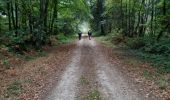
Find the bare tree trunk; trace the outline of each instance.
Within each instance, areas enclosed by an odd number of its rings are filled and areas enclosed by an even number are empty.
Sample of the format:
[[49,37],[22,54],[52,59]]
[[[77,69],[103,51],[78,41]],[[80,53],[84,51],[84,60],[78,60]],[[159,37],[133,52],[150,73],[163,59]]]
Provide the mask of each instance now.
[[56,13],[58,13],[57,9],[58,11],[57,5],[58,7],[58,0],[54,0],[55,5],[54,6],[53,15],[51,25],[50,31],[53,32],[54,22],[56,18],[57,20],[58,14]]
[[7,7],[8,19],[9,26],[9,30],[10,32],[12,28],[11,23],[11,13],[10,12],[11,2],[8,0],[7,3]]
[[126,32],[125,36],[128,36],[128,7],[127,0],[126,1]]
[[124,19],[123,21],[124,18],[123,13],[123,0],[121,0],[121,26],[123,30],[123,25],[124,27],[123,23]]
[[131,8],[130,3],[131,5],[131,0],[129,0],[129,5],[128,16],[129,14],[128,18],[129,16],[128,21],[129,19],[128,24],[128,36],[132,37],[131,36]]
[[14,30],[16,26],[15,23],[14,11],[13,6],[13,2],[11,0],[11,14],[13,27]]
[[163,3],[163,15],[166,15],[166,0],[164,0]]
[[48,30],[47,29],[48,16],[48,10],[49,0],[46,0],[45,4],[44,13],[44,27],[45,29],[44,30],[46,34]]
[[17,37],[18,33],[18,0],[15,0],[15,19],[16,17],[15,21],[16,25],[15,23],[15,33]]
[[152,5],[151,18],[151,33],[153,36],[153,24],[154,12],[154,2],[156,1],[152,0],[151,0],[152,4]]
[[[145,31],[144,27],[144,23],[145,21],[144,20],[145,14],[146,13],[142,12],[141,17],[141,24],[140,22],[141,26],[139,28],[139,34],[140,38],[142,36],[144,36],[144,29]],[[145,0],[142,0],[141,6],[143,6],[144,8],[145,4]]]

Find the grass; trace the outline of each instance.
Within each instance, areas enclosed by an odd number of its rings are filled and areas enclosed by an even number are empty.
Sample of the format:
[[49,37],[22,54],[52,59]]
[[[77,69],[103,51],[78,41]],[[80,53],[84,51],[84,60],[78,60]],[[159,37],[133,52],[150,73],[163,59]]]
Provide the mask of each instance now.
[[151,79],[152,78],[152,74],[147,70],[144,70],[143,75],[146,79]]
[[35,60],[37,58],[33,56],[26,56],[23,58],[27,61]]
[[98,90],[93,90],[93,91],[89,93],[86,97],[80,97],[79,100],[102,100],[100,93]]
[[69,43],[75,40],[76,36],[66,36],[63,34],[59,34],[57,37],[57,39],[59,43],[60,44],[64,44]]
[[168,81],[170,81],[169,77],[163,76],[161,76],[159,80],[156,81],[156,83],[159,87],[159,88],[163,90],[163,89],[167,89],[166,88],[170,82]]
[[31,79],[26,79],[22,82],[27,83],[33,83],[33,80]]
[[[131,49],[128,47],[124,45],[123,48],[126,49],[127,52],[125,53],[129,53],[127,54],[131,55],[140,60],[146,61],[150,63],[152,63],[153,67],[155,67],[157,69],[158,73],[164,73],[162,74],[166,73],[169,73],[170,71],[170,57],[168,56],[163,55],[159,54],[155,54],[144,52],[143,50],[139,49],[140,50],[136,49]],[[111,40],[110,40],[108,36],[104,36],[106,37],[97,37],[97,40],[106,45],[107,46],[114,48],[119,46],[114,45]]]
[[23,92],[23,89],[20,81],[15,81],[7,87],[6,92],[6,97],[15,96],[17,96]]
[[10,69],[10,63],[8,59],[5,59],[0,62],[5,66],[6,69]]
[[97,90],[92,91],[89,95],[88,94],[87,100],[101,100],[100,92]]
[[137,66],[142,64],[142,62],[134,58],[130,58],[132,59],[127,59],[127,63],[132,66]]
[[104,36],[106,37],[102,36],[100,37],[96,37],[97,41],[102,42],[100,43],[104,44],[109,47],[113,47],[111,48],[117,47],[107,38],[109,37]]
[[31,55],[27,56],[29,55],[25,56],[24,55],[24,59],[27,61],[29,61],[37,59],[37,58],[47,56],[47,52],[43,51],[38,51],[35,55]]
[[5,98],[4,97],[0,95],[0,100],[5,100]]
[[80,82],[82,85],[86,85],[89,84],[88,78],[87,80],[84,76],[81,76],[80,81]]
[[132,49],[128,50],[128,52],[137,58],[141,60],[146,61],[152,63],[152,65],[156,68],[157,68],[158,73],[169,73],[170,71],[170,58],[167,57],[162,55],[158,55],[146,53],[139,50],[130,50]]

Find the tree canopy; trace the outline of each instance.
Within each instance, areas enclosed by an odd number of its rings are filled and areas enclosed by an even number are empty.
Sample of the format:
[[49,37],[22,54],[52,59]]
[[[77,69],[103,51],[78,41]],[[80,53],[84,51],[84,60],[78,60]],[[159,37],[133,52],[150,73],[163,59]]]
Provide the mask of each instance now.
[[49,37],[52,35],[56,35],[62,33],[66,35],[68,34],[72,34],[77,31],[77,27],[80,22],[84,20],[88,20],[90,17],[90,9],[88,5],[88,2],[83,0],[32,0],[1,0],[0,3],[0,13],[1,19],[0,17],[1,26],[0,31],[1,35],[1,39],[2,45],[5,40],[11,41],[6,44],[7,45],[17,46],[16,45],[23,47],[23,45],[27,42],[32,43],[32,44],[36,43],[36,47],[39,47],[48,41]]

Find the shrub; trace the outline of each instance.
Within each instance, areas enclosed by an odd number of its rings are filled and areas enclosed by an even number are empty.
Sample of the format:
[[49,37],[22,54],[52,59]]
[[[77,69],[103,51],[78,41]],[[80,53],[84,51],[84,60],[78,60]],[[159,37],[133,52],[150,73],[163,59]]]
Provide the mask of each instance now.
[[129,38],[126,43],[126,45],[132,49],[139,49],[145,46],[146,44],[144,39],[142,38]]
[[146,44],[144,48],[142,49],[146,52],[148,52],[154,54],[162,54],[168,56],[169,56],[170,50],[170,44],[166,41],[168,40],[165,40],[161,41],[157,42],[159,41],[152,42],[150,41],[146,41]]
[[8,40],[6,45],[11,48],[10,49],[10,50],[18,52],[24,50],[26,50],[27,46],[26,48],[25,42],[27,39],[28,41],[30,37],[25,31],[21,30],[18,30],[18,34],[17,37],[14,31],[8,32],[6,32],[5,40],[6,38]]
[[66,36],[62,33],[58,34],[60,35],[56,35],[58,36],[56,37],[59,43],[63,44],[66,43],[70,42],[70,40],[74,37],[72,36]]

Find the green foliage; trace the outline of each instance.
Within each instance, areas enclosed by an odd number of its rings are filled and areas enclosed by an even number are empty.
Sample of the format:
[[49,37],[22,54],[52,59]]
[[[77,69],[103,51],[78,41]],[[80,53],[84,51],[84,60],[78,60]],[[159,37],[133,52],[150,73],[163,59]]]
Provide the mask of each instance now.
[[134,55],[135,53],[138,57],[139,56],[144,59],[150,61],[152,61],[157,68],[158,68],[159,72],[170,72],[170,43],[169,45],[170,41],[168,39],[160,40],[162,41],[157,41],[153,38],[149,37],[143,37],[141,38],[131,38],[127,40],[126,45],[131,48],[134,53],[135,51]]
[[5,59],[0,62],[6,67],[4,68],[8,69],[10,68],[10,63],[8,59]]
[[169,43],[170,41],[166,39],[164,40],[162,40],[158,42],[157,41],[153,41],[153,42],[149,40],[146,41],[146,44],[144,48],[142,49],[146,52],[147,52],[155,54],[162,54],[166,56],[169,56],[170,52],[170,44]]
[[154,66],[159,70],[156,70],[160,73],[170,73],[170,64],[169,60],[170,62],[170,57],[158,54],[153,54],[146,52],[145,52],[141,50],[131,50],[129,51],[132,55],[136,55],[135,56],[140,58],[146,61],[152,62],[153,66]]
[[99,91],[97,90],[92,91],[89,95],[88,94],[87,100],[101,100],[101,96]]
[[90,83],[89,82],[88,79],[83,76],[81,76],[80,81],[80,82],[82,85],[86,85]]
[[57,37],[57,39],[60,44],[64,44],[69,42],[73,40],[71,39],[74,39],[74,36],[72,36],[68,35],[70,36],[66,36],[62,33],[60,33]]
[[44,51],[38,50],[35,55],[30,55],[24,56],[24,59],[27,61],[29,61],[37,59],[37,58],[47,56],[47,53]]
[[16,81],[14,82],[8,86],[6,91],[7,95],[6,94],[7,97],[12,96],[17,96],[23,92],[23,89],[21,83],[22,82]]
[[23,51],[21,50],[26,50],[27,46],[26,48],[26,44],[25,46],[27,40],[30,40],[30,35],[28,35],[26,31],[22,30],[18,30],[18,35],[15,34],[15,31],[6,32],[6,35],[3,40],[5,41],[4,39],[9,40],[5,42],[7,42],[8,43],[4,43],[12,49],[10,50],[17,51],[15,50],[21,51],[19,50]]
[[148,79],[152,77],[151,73],[147,70],[146,69],[143,73],[143,76]]
[[166,89],[167,85],[168,87],[168,82],[169,78],[167,77],[160,77],[160,78],[156,83],[159,87],[161,89]]
[[102,100],[100,93],[98,90],[94,90],[90,92],[90,94],[89,92],[87,96],[83,97],[83,95],[81,98],[80,96],[78,100]]
[[[135,54],[143,59],[153,62],[156,67],[158,68],[159,72],[166,73],[166,72],[170,72],[170,39],[170,25],[169,21],[170,17],[170,0],[140,0],[142,1],[134,0],[106,0],[104,1],[98,0],[92,5],[95,7],[92,7],[92,11],[94,18],[91,22],[94,29],[98,29],[95,31],[102,31],[107,33],[108,40],[103,40],[106,41],[110,41],[115,44],[122,44],[131,49],[133,50],[132,54]],[[110,28],[110,31],[106,31]]]
[[27,61],[30,61],[36,59],[36,57],[32,56],[26,56],[23,58]]
[[[0,0],[0,34],[1,38],[0,39],[1,43],[7,45],[10,49],[12,51],[26,51],[29,46],[39,49],[44,45],[51,42],[52,41],[49,41],[51,36],[54,35],[58,35],[58,37],[60,42],[67,42],[68,38],[70,38],[69,36],[67,37],[64,36],[71,35],[77,31],[77,26],[81,21],[85,20],[87,21],[90,17],[90,8],[88,2],[83,0],[39,0],[41,1],[33,0],[30,1],[26,0],[27,1],[21,0]],[[60,33],[64,33],[64,35],[59,35],[57,34]],[[7,17],[3,17],[3,15],[5,16]]]
[[131,38],[133,39],[128,39],[126,45],[127,43],[127,46],[133,49],[139,49],[145,46],[145,40],[144,42],[143,38]]

